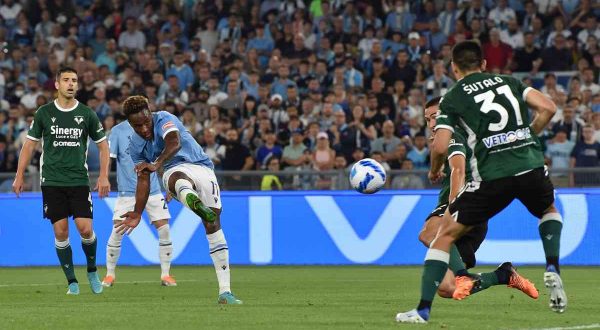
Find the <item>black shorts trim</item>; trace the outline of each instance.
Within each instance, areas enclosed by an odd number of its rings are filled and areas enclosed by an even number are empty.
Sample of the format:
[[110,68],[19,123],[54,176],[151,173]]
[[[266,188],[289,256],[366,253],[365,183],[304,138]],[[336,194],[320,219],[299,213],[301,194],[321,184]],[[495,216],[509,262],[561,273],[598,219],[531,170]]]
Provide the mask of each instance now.
[[71,187],[55,186],[42,186],[43,208],[43,217],[49,219],[52,224],[60,220],[71,216],[74,218],[93,218],[93,206],[89,186],[75,186]]
[[442,204],[438,204],[434,209],[427,217],[425,221],[427,221],[431,218],[434,217],[443,217],[444,214],[448,206],[448,203],[444,203]]
[[449,207],[450,213],[459,223],[470,226],[486,222],[509,205],[515,199],[520,200],[530,213],[540,219],[545,211],[554,203],[554,187],[543,167],[539,167],[521,175],[502,178],[494,180],[478,182],[469,182]]

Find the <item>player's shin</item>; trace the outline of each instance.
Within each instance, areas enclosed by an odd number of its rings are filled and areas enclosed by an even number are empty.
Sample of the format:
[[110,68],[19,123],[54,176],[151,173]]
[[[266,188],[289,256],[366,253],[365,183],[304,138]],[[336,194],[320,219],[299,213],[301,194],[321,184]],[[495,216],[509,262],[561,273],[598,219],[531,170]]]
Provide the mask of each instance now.
[[106,260],[107,276],[115,277],[115,271],[118,260],[120,256],[121,250],[121,246],[123,235],[116,232],[116,228],[113,228],[107,244],[106,256]]
[[207,238],[209,243],[210,255],[214,265],[219,285],[219,293],[221,294],[225,292],[231,292],[230,283],[229,255],[228,248],[222,229],[221,229],[211,234],[207,234]]
[[421,291],[421,299],[417,309],[422,318],[426,320],[429,318],[429,313],[433,299],[437,291],[438,287],[442,281],[447,270],[450,258],[449,253],[435,248],[430,248],[427,252],[425,259],[424,268],[422,276]]
[[94,272],[97,270],[96,265],[96,259],[97,241],[95,233],[92,230],[92,234],[90,238],[81,237],[82,248],[86,257],[87,265],[87,272]]
[[555,273],[560,273],[559,265],[560,247],[560,243],[562,227],[562,216],[558,213],[547,213],[540,219],[538,227],[541,240],[542,240],[546,259],[546,269],[551,271],[554,266]]
[[75,275],[73,263],[72,258],[72,251],[68,237],[66,240],[62,241],[55,239],[55,246],[58,257],[62,268],[64,272],[69,284],[77,282]]
[[468,272],[462,259],[459,251],[455,244],[452,244],[450,249],[449,256],[449,268],[455,275],[456,276],[464,276],[468,275]]
[[170,268],[171,264],[173,247],[172,246],[172,242],[170,236],[170,228],[169,224],[165,224],[157,229],[159,238],[159,257],[161,269],[161,278],[170,274]]
[[198,197],[198,196],[197,192],[193,189],[193,185],[188,180],[182,179],[178,179],[175,183],[175,192],[176,190],[178,200],[185,206],[192,210],[194,210],[193,205],[188,205],[187,199],[186,197],[190,194],[194,195],[194,196]]

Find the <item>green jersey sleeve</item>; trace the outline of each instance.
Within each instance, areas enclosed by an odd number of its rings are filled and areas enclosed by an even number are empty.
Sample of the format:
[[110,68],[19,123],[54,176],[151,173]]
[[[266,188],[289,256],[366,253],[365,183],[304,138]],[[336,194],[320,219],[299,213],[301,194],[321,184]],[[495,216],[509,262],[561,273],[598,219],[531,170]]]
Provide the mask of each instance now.
[[448,160],[453,157],[457,155],[461,155],[466,158],[467,158],[467,153],[466,148],[463,142],[458,139],[454,138],[450,140],[450,142],[448,150]]
[[34,141],[38,141],[42,138],[44,126],[43,123],[43,116],[39,108],[34,114],[34,118],[31,124],[27,133],[27,138]]
[[456,108],[453,106],[451,101],[445,98],[440,101],[439,110],[436,119],[436,125],[434,130],[443,129],[447,129],[454,132],[454,128],[458,123],[458,118]]
[[96,143],[99,143],[106,139],[106,136],[103,127],[100,122],[95,112],[91,111],[93,112],[90,115],[90,119],[88,122],[88,130],[90,138]]

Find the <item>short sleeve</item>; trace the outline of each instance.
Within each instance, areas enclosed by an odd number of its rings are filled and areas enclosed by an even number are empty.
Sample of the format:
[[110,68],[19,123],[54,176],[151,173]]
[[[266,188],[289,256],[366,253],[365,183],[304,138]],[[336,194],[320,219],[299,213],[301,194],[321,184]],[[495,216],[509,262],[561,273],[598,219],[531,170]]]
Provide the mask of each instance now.
[[108,138],[109,150],[109,154],[111,158],[116,158],[118,157],[119,147],[118,135],[114,127],[111,133]]
[[447,98],[442,98],[439,105],[439,110],[438,114],[436,118],[436,125],[434,130],[442,129],[446,129],[454,132],[454,128],[457,124],[458,118],[456,109]]
[[449,159],[457,155],[461,155],[466,158],[466,148],[464,144],[460,141],[454,138],[450,140],[450,143],[448,149],[448,159]]
[[35,112],[33,121],[32,122],[27,133],[27,138],[34,141],[39,141],[42,137],[44,125],[43,127],[42,113],[39,110]]
[[511,80],[513,80],[515,85],[516,85],[516,89],[519,94],[517,95],[521,95],[522,99],[525,103],[526,99],[526,97],[529,92],[533,90],[533,88],[526,85],[520,80],[510,77]]
[[164,116],[158,116],[156,124],[159,128],[159,132],[162,138],[164,139],[167,134],[173,131],[179,131],[175,122],[176,119],[177,118],[171,115],[168,115]]
[[89,118],[88,129],[90,138],[96,143],[100,143],[106,139],[106,136],[103,127],[100,122],[98,117],[95,112],[92,111],[92,112]]

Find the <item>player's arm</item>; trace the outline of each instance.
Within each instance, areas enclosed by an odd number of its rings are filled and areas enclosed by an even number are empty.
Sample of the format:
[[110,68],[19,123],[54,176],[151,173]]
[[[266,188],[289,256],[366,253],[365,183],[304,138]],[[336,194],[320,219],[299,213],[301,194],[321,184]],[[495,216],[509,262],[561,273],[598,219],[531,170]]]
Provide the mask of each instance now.
[[19,194],[23,191],[24,181],[24,174],[26,169],[29,164],[34,151],[37,146],[38,142],[28,138],[25,141],[19,155],[18,161],[18,165],[16,175],[13,184],[13,190],[18,198]]
[[164,135],[164,141],[165,145],[164,149],[157,159],[151,164],[145,163],[140,163],[135,166],[135,170],[138,175],[142,172],[154,172],[162,168],[164,163],[173,157],[181,148],[181,144],[178,130],[173,130]]
[[557,110],[557,108],[553,101],[537,90],[530,87],[524,90],[525,100],[527,104],[535,113],[534,118],[530,125],[536,135],[540,134],[550,121],[555,114]]
[[106,197],[110,191],[109,173],[110,169],[110,161],[108,141],[104,140],[97,144],[99,150],[100,166],[100,171],[98,180],[95,188],[98,192],[100,197]]
[[449,155],[449,164],[451,172],[450,177],[450,183],[449,202],[452,202],[457,196],[459,191],[461,190],[465,183],[465,172],[466,162],[465,155],[461,153],[457,152]]
[[145,207],[149,197],[150,187],[150,178],[151,172],[147,171],[142,171],[138,173],[135,200],[136,200],[134,210],[121,215],[121,217],[126,219],[115,225],[117,233],[124,234],[129,234],[139,223],[141,219],[141,215]]
[[441,172],[448,150],[449,143],[451,139],[453,133],[451,130],[444,128],[440,128],[438,127],[435,132],[435,136],[433,141],[431,145],[431,152],[430,156],[431,160],[431,167],[429,175],[429,179],[433,182],[437,181],[442,177]]

